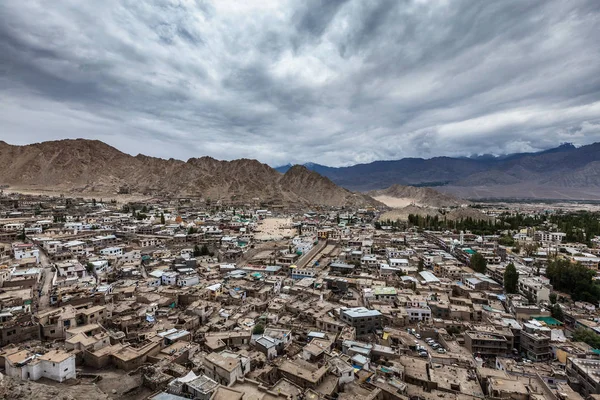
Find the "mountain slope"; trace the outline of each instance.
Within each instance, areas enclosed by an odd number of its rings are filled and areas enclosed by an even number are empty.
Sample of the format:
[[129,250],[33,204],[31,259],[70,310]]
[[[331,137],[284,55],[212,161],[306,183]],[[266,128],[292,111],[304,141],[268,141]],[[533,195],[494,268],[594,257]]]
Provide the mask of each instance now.
[[186,162],[172,159],[167,160],[141,155],[131,156],[99,141],[79,139],[46,142],[23,146],[15,146],[0,142],[0,183],[24,189],[34,189],[86,193],[114,193],[125,186],[130,192],[152,195],[199,196],[206,198],[240,202],[247,202],[257,198],[262,202],[276,204],[297,205],[356,206],[383,205],[365,195],[355,194],[336,185],[328,179],[303,167],[293,167],[284,176],[267,165],[254,160],[244,159],[229,161],[220,161],[209,157],[193,158]]
[[457,207],[468,202],[447,194],[441,193],[431,188],[423,187],[404,186],[395,184],[385,189],[366,192],[369,196],[385,204],[390,207],[402,207],[414,204],[414,205],[439,208],[448,207]]

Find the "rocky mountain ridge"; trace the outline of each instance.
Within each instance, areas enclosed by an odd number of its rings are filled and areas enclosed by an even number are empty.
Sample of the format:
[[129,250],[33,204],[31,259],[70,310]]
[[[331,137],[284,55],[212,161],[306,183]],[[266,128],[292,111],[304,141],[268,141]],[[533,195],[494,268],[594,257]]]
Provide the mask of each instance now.
[[94,140],[76,139],[45,142],[22,146],[15,146],[0,141],[0,184],[23,189],[38,189],[76,193],[115,193],[119,191],[149,195],[184,196],[199,196],[216,200],[247,202],[257,199],[262,203],[289,205],[352,206],[384,206],[365,194],[356,194],[338,186],[328,179],[302,166],[291,168],[283,175],[267,165],[254,160],[246,159],[222,161],[208,157],[192,158],[187,161],[171,159],[167,160],[143,155],[132,156],[102,142]]

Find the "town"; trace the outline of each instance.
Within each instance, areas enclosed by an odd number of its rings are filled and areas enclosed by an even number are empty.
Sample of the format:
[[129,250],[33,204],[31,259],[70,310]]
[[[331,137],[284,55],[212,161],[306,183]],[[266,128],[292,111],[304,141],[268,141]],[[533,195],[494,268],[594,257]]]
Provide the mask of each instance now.
[[452,222],[412,214],[405,220],[389,220],[375,207],[359,209],[326,207],[291,209],[259,203],[229,204],[198,198],[158,198],[135,202],[100,199],[3,193],[0,201],[0,369],[24,398],[75,392],[75,398],[120,398],[165,400],[198,399],[371,399],[583,399],[600,397],[600,286],[596,282],[600,258],[598,216],[591,212],[540,206],[477,204],[484,221],[466,219]]

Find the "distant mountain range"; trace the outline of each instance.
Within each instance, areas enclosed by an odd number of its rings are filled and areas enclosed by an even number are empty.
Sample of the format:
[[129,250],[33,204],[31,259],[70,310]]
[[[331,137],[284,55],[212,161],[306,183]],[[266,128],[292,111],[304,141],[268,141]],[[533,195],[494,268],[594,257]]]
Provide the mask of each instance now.
[[[336,184],[355,191],[368,191],[387,188],[395,184],[417,186],[430,186],[442,191],[454,194],[462,198],[522,198],[573,199],[600,199],[600,142],[576,148],[573,144],[564,144],[556,148],[535,153],[522,153],[499,156],[489,155],[457,158],[447,157],[437,157],[429,159],[417,158],[407,158],[391,161],[378,161],[339,168],[310,163],[306,167],[330,179]],[[284,173],[290,166],[276,167],[277,171]]]
[[330,180],[303,166],[295,166],[289,169],[283,175],[267,165],[254,160],[244,159],[229,161],[221,161],[208,157],[192,158],[187,161],[161,159],[142,155],[132,156],[122,152],[100,141],[77,139],[45,142],[22,146],[16,146],[0,141],[0,185],[9,185],[9,189],[60,193],[64,192],[91,196],[106,197],[125,191],[129,193],[150,196],[177,196],[182,197],[197,196],[207,199],[241,203],[258,201],[263,204],[297,206],[384,206],[367,195],[354,193],[335,184]]

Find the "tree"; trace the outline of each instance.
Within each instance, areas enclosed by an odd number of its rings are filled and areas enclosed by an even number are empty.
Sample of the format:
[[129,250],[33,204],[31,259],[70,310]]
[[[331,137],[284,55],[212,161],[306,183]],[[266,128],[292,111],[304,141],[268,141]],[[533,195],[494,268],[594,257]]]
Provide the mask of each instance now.
[[471,256],[470,261],[470,267],[475,271],[481,273],[485,273],[487,265],[485,258],[480,254],[476,252]]
[[424,262],[422,258],[419,259],[418,268],[418,272],[420,272],[424,270]]
[[210,253],[206,244],[203,244],[201,249],[200,252],[200,256],[206,256],[210,254]]
[[508,235],[503,235],[505,236],[501,236],[498,241],[499,244],[504,246],[511,247],[515,244],[515,242],[512,236]]
[[165,218],[164,213],[161,213],[160,220],[161,224],[163,224],[164,226],[165,222]]
[[95,207],[97,203],[96,204],[96,200],[94,197],[92,200],[92,206]]
[[381,228],[381,223],[378,221],[377,220],[374,224],[375,229],[380,230]]
[[537,252],[538,248],[538,244],[534,242],[532,243],[526,243],[524,247],[524,250],[527,256],[530,257]]
[[575,331],[572,337],[572,341],[577,342],[584,342],[591,346],[592,348],[596,349],[600,349],[600,336],[594,332],[585,328],[579,328],[575,330]]
[[569,294],[573,301],[584,301],[596,304],[600,300],[600,286],[594,280],[597,272],[578,263],[572,264],[569,260],[561,259],[556,259],[548,264],[546,271],[546,275],[549,279],[555,290]]
[[551,294],[550,292],[549,299],[550,301],[553,305],[557,303],[557,294],[553,292]]
[[193,254],[195,258],[196,257],[200,256],[201,252],[200,247],[199,249],[198,245],[196,245],[194,246],[194,250]]
[[264,325],[261,323],[259,323],[254,326],[252,333],[256,335],[261,335],[264,333],[265,329]]
[[562,322],[563,320],[564,322],[564,314],[560,305],[558,304],[554,304],[550,309],[552,317]]
[[506,292],[510,294],[517,293],[517,287],[519,275],[513,263],[509,263],[506,267],[504,274],[504,288]]

